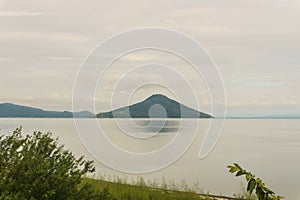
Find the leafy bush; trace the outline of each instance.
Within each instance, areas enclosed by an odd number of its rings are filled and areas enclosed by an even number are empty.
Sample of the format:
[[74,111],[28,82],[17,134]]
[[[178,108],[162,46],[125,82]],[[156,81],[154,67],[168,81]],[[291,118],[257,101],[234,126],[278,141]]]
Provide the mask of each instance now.
[[256,178],[252,173],[245,170],[238,164],[236,163],[233,164],[235,165],[230,165],[226,167],[229,168],[229,172],[232,173],[236,173],[236,176],[240,176],[244,175],[246,178],[248,184],[247,185],[247,190],[250,194],[251,195],[252,194],[254,190],[256,195],[259,200],[279,200],[284,198],[285,197],[277,196],[276,196],[274,192],[267,187],[262,181],[260,178]]
[[108,199],[107,191],[100,192],[95,190],[91,185],[82,183],[82,176],[95,170],[93,166],[93,161],[85,161],[82,156],[78,159],[68,150],[58,144],[58,139],[51,139],[51,133],[44,134],[40,132],[36,132],[32,135],[22,136],[21,132],[21,128],[17,128],[10,136],[0,136],[0,199],[28,199],[32,200],[37,199],[54,200],[71,199]]

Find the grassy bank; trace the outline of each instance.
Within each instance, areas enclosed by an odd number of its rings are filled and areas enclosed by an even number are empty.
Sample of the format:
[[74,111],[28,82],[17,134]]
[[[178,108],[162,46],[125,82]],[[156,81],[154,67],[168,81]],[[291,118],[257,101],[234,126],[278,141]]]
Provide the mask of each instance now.
[[90,183],[96,190],[103,190],[105,187],[113,197],[118,200],[215,200],[223,199],[225,200],[233,198],[230,198],[210,195],[202,195],[190,192],[185,192],[169,190],[154,188],[130,185],[129,184],[125,184],[109,182],[101,180],[91,179],[85,178],[83,182]]

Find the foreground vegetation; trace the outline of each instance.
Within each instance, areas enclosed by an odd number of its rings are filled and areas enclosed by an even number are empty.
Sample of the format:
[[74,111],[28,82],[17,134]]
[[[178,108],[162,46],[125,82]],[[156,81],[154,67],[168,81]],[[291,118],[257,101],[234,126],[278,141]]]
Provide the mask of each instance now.
[[58,139],[52,139],[50,133],[44,134],[40,132],[36,132],[32,135],[23,137],[21,133],[21,128],[17,128],[10,136],[0,136],[0,199],[11,200],[17,199],[20,200],[27,199],[34,200],[47,199],[51,200],[78,199],[100,199],[102,192],[96,192],[92,186],[82,182],[82,176],[88,173],[94,172],[94,168],[91,161],[85,161],[82,157],[78,159],[68,150],[64,149],[63,146],[58,145]]
[[238,176],[245,176],[247,183],[247,189],[246,189],[250,194],[250,195],[255,191],[256,196],[258,200],[280,200],[284,198],[284,197],[276,195],[272,190],[268,188],[265,184],[260,178],[256,178],[256,176],[250,172],[242,168],[239,164],[235,163],[232,165],[230,165],[226,168],[228,168],[230,173],[235,173],[237,177]]
[[[118,180],[111,182],[86,178],[91,173],[95,171],[92,161],[86,161],[81,157],[77,159],[70,151],[65,149],[64,146],[58,144],[58,139],[53,139],[50,133],[46,133],[36,132],[32,135],[21,136],[21,128],[17,128],[11,135],[4,136],[0,136],[0,200],[12,200],[16,199],[21,200],[41,200],[86,200],[159,200],[178,200],[233,199],[233,198],[215,196],[211,195],[201,195],[194,192],[198,190],[189,189],[185,182],[179,187],[173,183],[168,186],[164,178],[160,185],[155,181],[149,185],[141,178],[137,181],[135,185],[130,185],[124,182]],[[252,199],[251,193],[255,191],[256,197],[254,199],[265,200],[279,200],[283,197],[277,196],[258,178],[235,163],[234,165],[228,166],[230,173],[236,173],[236,176],[245,175],[248,183],[246,198],[242,196],[234,199]]]
[[[213,200],[222,198],[218,196],[208,195],[202,195],[192,192],[186,192],[180,191],[170,190],[159,188],[154,188],[145,186],[135,185],[124,184],[93,179],[85,178],[83,182],[90,184],[97,190],[102,191],[106,191],[106,194],[112,198],[118,200]],[[221,197],[224,199],[232,199],[234,198]]]

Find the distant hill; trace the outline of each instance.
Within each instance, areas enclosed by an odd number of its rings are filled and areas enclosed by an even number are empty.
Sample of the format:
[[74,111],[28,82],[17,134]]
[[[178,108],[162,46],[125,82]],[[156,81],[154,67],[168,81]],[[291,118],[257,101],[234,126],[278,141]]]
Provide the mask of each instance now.
[[62,112],[58,111],[48,111],[36,108],[25,106],[17,105],[9,103],[4,103],[0,104],[0,118],[73,118],[73,113],[76,118],[87,118],[96,117],[93,113],[86,111],[71,113],[73,112],[65,111]]
[[[97,118],[150,118],[149,113],[149,109],[152,118],[166,118],[164,117],[171,118],[213,118],[213,116],[196,110],[188,107],[177,102],[163,95],[159,94],[156,94],[151,96],[143,101],[129,106],[124,107],[111,111],[97,114]],[[129,113],[127,112],[129,109]]]

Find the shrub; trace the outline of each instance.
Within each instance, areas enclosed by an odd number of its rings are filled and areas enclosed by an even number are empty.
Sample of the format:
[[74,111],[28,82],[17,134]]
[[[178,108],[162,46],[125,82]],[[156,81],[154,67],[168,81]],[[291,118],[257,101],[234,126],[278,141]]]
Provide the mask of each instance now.
[[82,156],[78,159],[68,150],[58,144],[58,139],[51,138],[51,133],[46,133],[36,132],[32,135],[21,136],[21,128],[17,128],[10,136],[0,136],[0,199],[28,199],[32,200],[37,199],[53,200],[72,199],[104,199],[102,193],[94,190],[91,185],[82,183],[82,176],[96,170],[93,166],[93,161],[85,161]]

